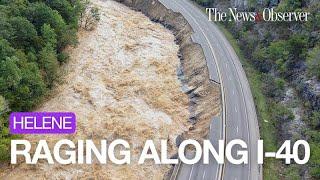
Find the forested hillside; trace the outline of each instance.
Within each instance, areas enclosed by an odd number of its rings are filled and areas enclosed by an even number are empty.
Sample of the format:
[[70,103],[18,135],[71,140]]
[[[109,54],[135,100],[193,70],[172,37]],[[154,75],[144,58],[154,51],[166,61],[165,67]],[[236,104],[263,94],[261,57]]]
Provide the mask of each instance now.
[[10,139],[14,138],[8,134],[8,114],[12,111],[25,111],[30,110],[39,103],[48,90],[52,87],[53,83],[57,78],[57,71],[60,65],[66,61],[69,56],[62,50],[69,45],[75,45],[77,42],[76,34],[78,26],[78,20],[83,7],[79,0],[0,0],[0,133],[0,161],[8,160],[10,154],[9,149]]
[[266,148],[271,150],[276,148],[286,139],[296,140],[299,139],[305,139],[311,144],[311,159],[307,166],[301,166],[293,165],[287,166],[283,165],[279,167],[275,162],[268,161],[265,165],[265,179],[272,179],[277,178],[292,179],[309,178],[320,179],[320,173],[320,80],[320,2],[317,0],[246,0],[242,1],[232,0],[194,0],[201,5],[209,7],[215,7],[223,11],[228,12],[227,8],[236,8],[240,11],[261,12],[265,8],[275,8],[276,11],[285,12],[306,11],[311,13],[310,18],[307,22],[239,22],[238,23],[226,21],[223,25],[232,35],[235,40],[234,44],[240,47],[241,51],[239,55],[244,59],[243,64],[250,82],[258,112],[260,123],[261,136],[269,143]]

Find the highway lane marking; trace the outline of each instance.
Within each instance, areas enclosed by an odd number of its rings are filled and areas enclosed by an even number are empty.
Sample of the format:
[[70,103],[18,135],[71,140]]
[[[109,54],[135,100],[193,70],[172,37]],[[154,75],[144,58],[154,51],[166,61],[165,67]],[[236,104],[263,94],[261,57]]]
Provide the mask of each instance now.
[[[222,137],[224,141],[226,141],[226,137],[225,139],[226,133],[225,129],[226,125],[226,110],[225,97],[225,93],[223,80],[217,60],[212,46],[209,40],[204,31],[196,20],[184,7],[180,5],[175,1],[170,1],[174,3],[186,12],[192,19],[197,25],[201,32],[205,38],[208,44],[213,56],[213,59],[216,65],[220,81],[220,87],[222,99],[222,110],[223,130],[223,136],[225,137]],[[224,167],[220,168],[220,166],[218,166],[218,170],[216,173],[216,179],[218,179],[222,178],[224,171]],[[221,176],[220,177],[220,178],[217,177]],[[220,165],[223,166],[225,165]]]
[[202,179],[204,179],[206,174],[206,171],[204,171]]
[[191,179],[193,171],[194,165],[193,163],[189,177],[189,180]]
[[235,111],[237,114],[238,111],[236,107],[235,106]]
[[[227,53],[230,57],[232,59],[232,63],[237,73],[236,72],[236,76],[238,80],[238,84],[240,85],[240,89],[242,94],[242,100],[245,105],[245,107],[247,107],[247,104],[244,98],[245,96],[244,89],[243,91],[243,86],[240,80],[239,70],[236,65],[237,64],[235,64],[237,60],[234,59],[231,55],[229,51],[226,51],[229,53]],[[248,145],[250,146],[251,142],[250,131],[249,132],[250,127],[249,129],[248,114],[247,109],[248,108],[244,108],[246,117],[245,120],[247,127]],[[249,171],[248,175],[248,179],[250,179],[251,173],[250,175],[251,171],[251,163],[248,163]],[[223,41],[222,44],[227,48],[225,49],[229,49],[226,44],[224,40],[224,39],[221,40]],[[250,152],[250,149],[248,149],[248,152]],[[251,159],[251,156],[249,156],[249,159]],[[223,51],[225,51],[224,49]]]
[[237,134],[239,131],[239,127],[237,125]]
[[[238,80],[238,82],[240,86],[241,92],[243,96],[242,95],[242,100],[245,105],[245,107],[247,107],[247,104],[244,98],[244,93],[243,86],[240,80],[239,70],[238,69],[235,63],[237,63],[234,61],[236,61],[231,55],[229,51],[228,52],[227,54],[230,56],[231,60],[232,58],[232,63],[235,68],[236,72],[236,76]],[[250,147],[251,140],[249,128],[248,115],[247,109],[248,108],[244,108],[246,117],[246,119],[245,121],[247,125],[247,128],[248,132],[247,130],[248,140],[248,144]],[[250,179],[251,173],[250,175],[251,169],[251,163],[248,163],[249,168],[248,179]],[[220,39],[223,41],[222,43],[226,48],[227,49],[228,49],[224,39]],[[249,156],[249,159],[251,159],[251,156]],[[232,46],[230,49],[232,50]],[[224,48],[223,51],[225,52]],[[220,40],[218,41],[222,42]],[[249,152],[251,151],[249,150],[248,150]]]
[[232,94],[235,95],[235,91],[233,89]]

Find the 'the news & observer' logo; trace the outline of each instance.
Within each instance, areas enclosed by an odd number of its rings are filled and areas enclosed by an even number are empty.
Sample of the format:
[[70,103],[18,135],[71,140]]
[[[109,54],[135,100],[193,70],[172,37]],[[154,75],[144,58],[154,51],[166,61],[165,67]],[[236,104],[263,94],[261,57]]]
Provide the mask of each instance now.
[[308,17],[310,16],[310,12],[278,12],[273,8],[266,8],[262,11],[260,12],[256,12],[238,11],[237,8],[228,8],[228,12],[222,12],[220,11],[216,8],[206,8],[206,12],[208,15],[208,20],[211,21],[221,22],[228,21],[233,21],[238,22],[242,21],[255,22],[267,21],[268,22],[303,22],[308,21]]

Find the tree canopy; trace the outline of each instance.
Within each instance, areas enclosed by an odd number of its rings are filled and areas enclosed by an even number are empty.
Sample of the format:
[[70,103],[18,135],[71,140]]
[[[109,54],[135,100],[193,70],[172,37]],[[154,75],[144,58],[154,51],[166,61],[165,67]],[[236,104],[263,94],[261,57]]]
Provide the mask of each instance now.
[[15,111],[27,111],[34,107],[42,98],[46,93],[48,88],[52,87],[54,81],[58,78],[57,71],[61,62],[65,62],[68,56],[62,50],[69,45],[74,45],[77,43],[76,34],[78,26],[78,22],[81,12],[81,0],[0,0],[0,160],[8,160],[9,152],[8,154],[10,138],[14,138],[8,134],[7,121],[10,110]]

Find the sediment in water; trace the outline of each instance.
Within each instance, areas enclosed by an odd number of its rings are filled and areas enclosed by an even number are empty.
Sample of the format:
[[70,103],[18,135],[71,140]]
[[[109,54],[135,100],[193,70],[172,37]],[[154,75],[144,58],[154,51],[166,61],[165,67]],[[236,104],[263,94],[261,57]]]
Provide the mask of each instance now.
[[200,140],[207,136],[210,122],[213,116],[220,114],[220,91],[219,84],[210,81],[206,60],[202,49],[200,45],[192,41],[191,35],[193,34],[193,30],[187,21],[182,15],[167,8],[157,0],[116,0],[134,9],[142,12],[152,20],[160,23],[172,31],[176,38],[176,42],[179,46],[179,56],[181,63],[181,71],[180,75],[184,86],[184,91],[189,95],[189,107],[191,115],[190,114],[189,120],[193,125],[190,130],[182,135],[181,139],[186,139],[191,138]]
[[[173,156],[177,151],[177,144],[183,139],[191,138],[200,140],[207,135],[210,121],[213,116],[218,114],[220,110],[219,96],[219,85],[210,82],[205,59],[200,45],[193,43],[191,39],[192,30],[184,18],[179,14],[167,9],[157,1],[148,0],[122,1],[127,5],[141,11],[153,21],[162,23],[167,29],[157,23],[153,23],[143,15],[113,1],[104,1],[92,0],[101,9],[102,17],[97,28],[92,32],[79,32],[79,46],[74,49],[69,49],[71,60],[64,68],[66,70],[64,82],[54,89],[55,95],[43,104],[37,111],[76,111],[78,122],[76,135],[60,136],[28,136],[24,137],[34,144],[41,139],[46,139],[52,148],[56,141],[65,138],[75,142],[79,139],[93,139],[98,143],[101,138],[110,141],[121,138],[127,140],[132,147],[132,165],[120,166],[112,164],[102,165],[95,161],[93,165],[49,165],[44,161],[34,165],[28,165],[21,163],[0,173],[0,178],[11,179],[26,179],[45,178],[49,179],[72,178],[137,179],[165,179],[170,172],[172,165],[156,165],[151,161],[139,166],[135,163],[146,139],[153,139],[157,145],[159,151],[159,139],[167,139],[169,144],[169,155]],[[178,74],[183,85],[177,80],[177,70],[180,65],[181,70]],[[171,35],[169,28],[175,36]],[[185,92],[181,92],[181,87]]]

